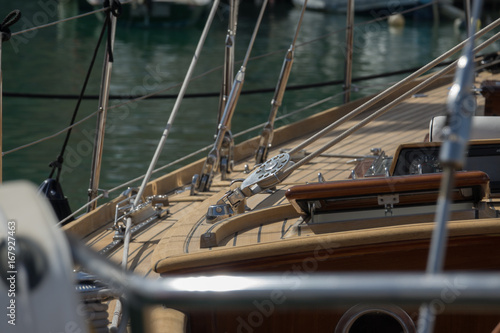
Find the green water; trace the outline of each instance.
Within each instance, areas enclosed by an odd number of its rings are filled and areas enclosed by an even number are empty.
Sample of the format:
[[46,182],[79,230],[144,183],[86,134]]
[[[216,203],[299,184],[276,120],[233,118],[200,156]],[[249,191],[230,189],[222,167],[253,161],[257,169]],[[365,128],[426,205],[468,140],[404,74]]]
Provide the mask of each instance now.
[[[3,92],[54,94],[79,94],[102,24],[95,15],[17,36],[2,47]],[[118,25],[111,82],[111,94],[144,94],[175,86],[184,78],[203,27],[203,23],[196,26],[179,29],[144,29],[122,24]],[[391,30],[384,21],[355,27],[353,76],[357,77],[410,68],[425,64],[464,38],[463,32],[454,30],[452,23],[408,22],[403,30]],[[150,99],[111,109],[108,117],[100,188],[109,189],[145,173],[173,106],[175,99]],[[328,34],[329,36],[299,47],[288,85],[300,85],[342,79],[344,64],[344,16],[307,11],[298,40],[299,45]],[[3,151],[7,151],[55,133],[69,124],[77,100],[3,97]],[[273,54],[249,62],[244,90],[275,87],[285,51],[290,44],[300,11],[288,5],[276,5],[266,13],[251,56]],[[160,160],[159,166],[171,162],[212,142],[215,127],[218,97],[184,99]],[[91,152],[95,121],[94,117],[74,130],[66,154],[62,177],[63,188],[74,209],[85,203],[90,173]],[[27,179],[39,185],[50,173],[48,165],[59,153],[65,136],[61,136],[3,156],[3,180]],[[11,29],[15,31],[78,14],[77,2],[43,0],[19,2],[0,0],[0,16],[4,16],[13,9],[22,9],[23,19]],[[218,12],[195,71],[196,76],[222,65],[227,22],[227,8],[222,6]],[[272,93],[242,96],[233,119],[233,133],[264,122],[268,118]],[[316,101],[340,93],[341,86],[328,86],[319,88],[295,91],[286,94],[279,115],[290,112]],[[237,34],[236,59],[243,59],[259,11],[249,2],[242,6]],[[187,93],[219,92],[223,72],[220,68],[190,84]],[[369,95],[402,78],[398,76],[359,83],[359,92],[353,94],[353,98]],[[90,95],[98,95],[103,56],[102,48],[86,93]],[[98,100],[85,100],[80,107],[78,120],[97,110]],[[340,96],[307,112],[314,112],[340,104],[343,100]],[[365,16],[356,18],[358,23],[374,18]],[[163,93],[176,94],[178,87]],[[112,106],[125,100],[111,100]],[[253,132],[239,140],[259,133]],[[293,120],[283,120],[279,125]]]

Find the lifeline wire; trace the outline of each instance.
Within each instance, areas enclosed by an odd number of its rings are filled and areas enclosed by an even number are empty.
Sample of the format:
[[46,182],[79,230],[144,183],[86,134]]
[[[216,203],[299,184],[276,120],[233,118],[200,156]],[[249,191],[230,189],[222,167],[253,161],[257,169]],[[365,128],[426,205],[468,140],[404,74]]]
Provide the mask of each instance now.
[[[13,33],[12,32],[12,36],[20,35],[26,33],[37,30],[53,26],[62,23],[82,18],[88,16],[111,9],[110,7],[107,7],[92,11],[82,14],[67,18],[52,22],[42,25],[30,28],[20,31]],[[134,0],[128,0],[126,1],[120,3],[122,4],[127,4],[132,2]]]

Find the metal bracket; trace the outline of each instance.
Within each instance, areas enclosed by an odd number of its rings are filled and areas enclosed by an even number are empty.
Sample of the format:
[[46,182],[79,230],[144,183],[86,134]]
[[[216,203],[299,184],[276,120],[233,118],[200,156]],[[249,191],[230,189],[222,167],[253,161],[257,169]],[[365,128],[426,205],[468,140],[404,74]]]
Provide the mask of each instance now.
[[318,175],[318,182],[320,183],[324,183],[325,181],[325,179],[321,172],[319,172]]
[[315,222],[314,219],[316,209],[321,208],[321,203],[318,201],[310,201],[312,202],[308,202],[308,210],[310,215],[310,219],[311,223],[313,223]]
[[379,195],[378,198],[378,204],[384,206],[385,208],[385,215],[388,216],[388,215],[392,216],[392,210],[395,204],[399,203],[399,194],[390,194],[386,195]]
[[208,222],[214,222],[233,215],[241,210],[241,204],[245,202],[246,198],[250,197],[263,191],[273,188],[289,175],[293,171],[286,171],[294,164],[291,160],[290,155],[286,153],[282,153],[270,159],[256,168],[242,183],[239,188],[228,191],[216,204],[209,207],[206,217]]
[[375,157],[375,159],[370,167],[364,176],[366,177],[381,176],[389,176],[389,169],[393,158],[386,156],[384,151],[379,148],[372,148],[371,151]]
[[[231,131],[227,131],[224,136],[224,137],[220,151],[219,168],[221,175],[221,180],[228,180],[227,176],[233,171],[234,165],[234,140]],[[213,170],[216,171],[218,170]]]

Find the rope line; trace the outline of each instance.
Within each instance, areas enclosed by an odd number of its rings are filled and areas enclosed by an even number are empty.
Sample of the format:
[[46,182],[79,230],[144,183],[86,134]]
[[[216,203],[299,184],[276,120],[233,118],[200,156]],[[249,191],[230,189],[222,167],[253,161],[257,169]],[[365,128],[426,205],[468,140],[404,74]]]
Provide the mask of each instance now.
[[[160,95],[161,93],[172,89],[181,85],[181,83],[177,83],[169,87],[144,95],[110,95],[110,99],[130,99],[134,102],[150,98],[167,99],[177,98],[177,94],[164,95]],[[70,94],[50,94],[26,93],[4,92],[4,96],[9,97],[38,98],[76,99],[79,96]],[[320,83],[308,85],[292,86],[286,88],[290,90],[312,88],[322,86],[341,84],[344,82],[340,80],[328,81]],[[301,47],[339,33],[343,32],[346,28],[342,28],[328,33],[309,41],[297,44],[297,47]],[[204,93],[199,93],[185,94],[186,98],[218,97],[221,92],[208,92]],[[287,50],[287,47],[250,58],[250,60],[256,60],[280,53]],[[274,92],[275,87],[262,89],[243,91],[242,94],[253,94],[269,92]],[[218,66],[192,78],[195,80],[221,69],[224,66]],[[384,16],[376,19],[355,24],[355,26],[367,25],[379,21],[385,20],[390,16]],[[402,14],[421,9],[432,4],[436,1],[401,12]],[[98,99],[99,95],[89,95],[82,97],[85,99]],[[371,76],[365,78],[375,78],[393,75],[390,72],[379,76]],[[397,74],[403,74],[416,69],[413,68],[408,70],[398,71]],[[101,12],[106,10],[110,7],[106,7],[89,13]],[[83,14],[72,18],[77,18],[88,15]],[[363,80],[364,78],[352,79],[354,80]],[[131,0],[122,3],[124,4],[133,1]],[[242,63],[242,60],[235,62]],[[125,104],[120,104],[118,107]],[[31,31],[28,29],[26,32]]]
[[[12,153],[32,146],[43,142],[50,139],[54,138],[68,131],[86,121],[96,115],[99,111],[99,109],[79,121],[74,123],[74,124],[63,129],[53,134],[37,140],[7,151],[2,152],[2,157]],[[107,109],[109,110],[123,106],[129,103],[137,101],[138,100],[127,101],[127,102],[111,106]],[[275,120],[281,120],[285,116],[281,116]],[[235,137],[238,137],[238,134],[235,134]],[[294,114],[301,109],[298,109]],[[167,88],[172,89],[173,87]],[[210,147],[214,146],[212,144]]]
[[[12,36],[20,35],[26,33],[45,28],[53,26],[62,23],[82,18],[105,11],[109,9],[109,7],[105,7],[107,8],[102,8],[78,15],[67,18],[62,19],[52,22],[20,31],[13,33],[12,32]],[[121,3],[122,4],[127,4],[132,2],[134,0],[128,0]]]
[[[110,20],[108,15],[103,25],[89,65],[80,93],[78,97],[78,100],[74,109],[72,117],[70,123],[70,127],[74,124],[87,86],[96,60],[97,56],[106,28],[110,29],[107,23]],[[72,127],[68,129],[68,130],[60,152],[55,161],[52,162],[48,165],[53,168],[48,178],[52,178],[53,174],[57,168],[58,171],[56,180],[59,181],[61,171],[64,160],[64,154],[72,132]]]
[[[276,120],[282,120],[292,116],[299,113],[307,110],[331,100],[335,98],[341,97],[346,92],[342,92],[331,96],[330,96],[322,100],[311,103],[311,104],[276,118]],[[154,170],[153,174],[163,170],[174,165],[182,162],[203,152],[207,151],[213,147],[212,143],[197,150],[174,161],[160,167]],[[128,181],[108,190],[103,190],[104,193],[109,194],[114,192],[141,180],[145,177],[145,174]],[[62,220],[57,224],[62,224],[66,221],[73,217],[79,212],[85,209],[95,201],[105,196],[104,194],[100,194],[100,195],[90,202],[86,203],[63,220]],[[262,128],[266,123],[262,123],[248,129],[242,131],[234,135],[234,139],[248,133]]]
[[[162,92],[168,91],[179,86],[181,84],[175,84],[164,89],[145,95],[110,95],[108,98],[118,100],[129,100],[121,104],[114,105],[111,107],[119,107],[124,105],[129,102],[135,102],[146,99],[173,99],[177,98],[177,94],[159,94]],[[63,99],[67,100],[80,98],[78,95],[70,94],[50,94],[26,93],[4,92],[4,97],[25,98],[56,99]],[[414,67],[406,69],[378,74],[357,77],[352,79],[352,82],[357,82],[387,77],[414,72],[421,67]],[[327,86],[341,85],[345,81],[341,79],[308,84],[296,85],[287,86],[287,90],[301,90]],[[202,93],[193,93],[184,95],[185,98],[200,98],[219,97],[220,92],[204,92]],[[248,95],[274,92],[275,87],[270,88],[252,89],[245,90],[240,93],[243,95]],[[87,95],[82,98],[88,100],[95,100],[99,99],[99,95]],[[199,75],[194,79],[198,79],[208,74],[206,71],[205,73]],[[452,61],[443,63],[438,66],[445,66],[451,63]],[[221,68],[218,67],[209,71],[210,73]]]

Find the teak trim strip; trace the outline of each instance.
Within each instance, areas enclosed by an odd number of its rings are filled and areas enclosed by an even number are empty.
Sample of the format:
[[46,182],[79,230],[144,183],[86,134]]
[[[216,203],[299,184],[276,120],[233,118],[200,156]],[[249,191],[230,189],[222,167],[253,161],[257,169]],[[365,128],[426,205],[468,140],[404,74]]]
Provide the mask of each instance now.
[[[435,174],[428,174],[401,176],[378,178],[353,179],[349,180],[302,185],[294,186],[286,191],[285,196],[300,213],[304,213],[303,209],[299,205],[298,201],[311,201],[325,199],[343,199],[351,197],[361,197],[371,195],[378,195],[404,193],[416,193],[424,191],[439,191],[442,175],[437,173]],[[455,173],[455,188],[480,187],[482,190],[481,196],[484,196],[489,180],[488,175],[481,171],[468,171]]]

